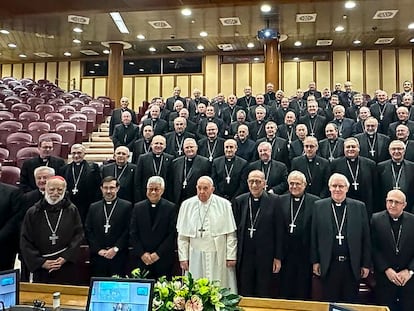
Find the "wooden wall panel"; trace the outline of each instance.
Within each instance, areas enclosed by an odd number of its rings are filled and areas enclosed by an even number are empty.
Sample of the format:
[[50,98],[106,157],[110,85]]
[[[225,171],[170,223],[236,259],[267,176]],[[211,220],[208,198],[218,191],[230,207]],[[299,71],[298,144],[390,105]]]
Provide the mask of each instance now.
[[12,71],[12,76],[17,79],[22,79],[23,77],[23,64],[13,64]]
[[265,67],[264,63],[254,63],[251,65],[252,89],[257,93],[264,93],[266,92],[266,88],[265,73]]
[[364,91],[363,90],[364,81],[363,66],[363,52],[361,51],[350,51],[349,64],[350,62],[350,79],[348,79],[352,82],[353,90],[360,92]]
[[135,103],[134,110],[138,110],[138,108],[142,106],[142,102],[147,100],[147,92],[146,94],[147,88],[147,78],[145,77],[137,77],[134,79],[135,89],[134,97],[135,99]]
[[397,91],[399,92],[403,91],[402,87],[404,80],[413,81],[413,54],[411,49],[402,49],[397,52],[399,53],[398,58],[399,78]]
[[94,79],[92,78],[82,78],[81,81],[81,85],[80,90],[85,93],[91,96],[93,95],[93,89]]
[[365,65],[366,75],[366,91],[364,91],[372,96],[377,89],[381,88],[380,84],[379,69],[380,64],[379,63],[379,54],[377,50],[370,50],[366,51],[366,61]]
[[392,50],[386,49],[387,50],[382,50],[382,65],[382,71],[383,89],[387,92],[390,97],[392,93],[396,92],[398,82],[396,78],[396,52],[393,48]]
[[104,96],[106,96],[107,82],[106,78],[95,78],[94,83],[94,92],[93,97]]
[[161,78],[160,76],[150,76],[152,77],[148,77],[148,89],[147,100],[150,101],[151,101],[151,99],[155,97],[159,97],[159,94],[161,94],[160,86]]
[[34,71],[35,80],[37,81],[41,79],[45,79],[46,77],[46,71],[45,73],[46,67],[46,63],[36,63],[35,66],[35,73]]
[[[58,86],[63,89],[65,90],[69,90],[69,85],[70,87],[69,80],[69,62],[59,62],[58,65]],[[104,96],[107,94],[99,94]]]
[[205,95],[210,98],[211,98],[217,95],[219,86],[218,84],[218,80],[219,76],[218,75],[218,71],[219,61],[218,56],[214,55],[210,55],[205,57],[205,81],[206,79],[205,88]]
[[[236,87],[235,91],[238,98],[244,96],[244,88],[247,86],[252,86],[250,85],[249,72],[249,64],[236,64],[235,76],[236,78]],[[260,90],[254,89],[252,88],[253,95],[254,95],[258,92],[260,92]]]
[[[343,83],[348,80],[347,75],[347,52],[345,51],[336,51],[338,52],[333,52],[333,82],[334,84],[337,82],[344,84]],[[317,84],[318,90],[321,86]]]
[[57,63],[55,62],[49,62],[48,61],[46,71],[47,69],[46,76],[46,80],[47,78],[50,82],[54,83],[57,78]]
[[79,89],[80,85],[81,70],[81,66],[80,61],[71,61],[69,71],[70,69],[69,76],[69,80],[70,78],[69,85],[69,90],[75,89]]
[[11,77],[12,75],[12,65],[10,64],[3,64],[1,67],[1,77]]
[[203,88],[204,80],[204,76],[202,75],[191,75],[190,81],[191,85],[191,90],[190,88],[191,94],[192,97],[193,95],[193,90],[196,88],[200,90],[202,95],[204,95],[204,86]]
[[27,78],[34,79],[34,63],[25,63],[24,66],[24,78]]
[[316,78],[318,89],[321,90],[327,87],[331,90],[331,74],[330,67],[331,63],[328,61],[317,61],[316,64]]
[[[313,62],[307,61],[305,62],[301,62],[299,63],[300,81],[300,88],[304,90],[308,89],[309,82],[315,81],[314,80],[314,69]],[[320,87],[317,83],[317,88],[319,89]]]
[[221,66],[221,70],[220,75],[221,73],[220,81],[221,85],[220,88],[220,92],[226,97],[234,93],[235,89],[234,88],[234,65],[232,64],[222,64]]
[[[176,83],[181,89],[181,97],[184,97],[191,96],[191,92],[189,88],[189,76],[187,75],[181,75],[176,77]],[[170,92],[172,93],[173,89],[173,87]]]
[[[162,76],[161,78],[162,84],[162,89],[161,93],[157,96],[161,96],[165,99],[172,96],[174,87],[176,86],[174,83],[174,76],[170,75],[166,76]],[[149,101],[152,99],[148,98],[148,102]],[[178,86],[181,88],[181,85],[177,85]]]
[[289,97],[295,94],[296,94],[296,92],[299,87],[297,84],[298,76],[298,63],[296,62],[284,62],[283,65],[283,77],[282,84],[281,86],[284,91],[285,95]]
[[133,106],[135,102],[135,99],[133,95],[133,77],[127,76],[123,78],[123,85],[122,96],[125,96],[129,98],[130,104],[131,102]]

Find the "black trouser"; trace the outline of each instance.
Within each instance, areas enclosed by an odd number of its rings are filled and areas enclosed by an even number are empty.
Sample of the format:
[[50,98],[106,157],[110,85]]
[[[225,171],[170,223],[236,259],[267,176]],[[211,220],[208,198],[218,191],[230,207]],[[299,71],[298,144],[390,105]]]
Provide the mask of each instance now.
[[375,275],[376,283],[375,292],[376,300],[376,304],[381,305],[385,305],[389,307],[391,311],[412,311],[414,308],[414,278],[411,278],[403,287],[395,285],[395,284],[389,281],[384,272],[376,271]]
[[95,254],[91,256],[91,275],[93,276],[106,277],[110,277],[114,275],[118,275],[124,277],[126,273],[129,273],[129,271],[125,271],[127,264],[127,251],[120,251],[111,259],[107,259],[101,256]]
[[312,267],[309,263],[308,258],[297,258],[287,257],[282,264],[280,275],[280,298],[302,300],[306,300],[310,299],[311,288],[312,284]]

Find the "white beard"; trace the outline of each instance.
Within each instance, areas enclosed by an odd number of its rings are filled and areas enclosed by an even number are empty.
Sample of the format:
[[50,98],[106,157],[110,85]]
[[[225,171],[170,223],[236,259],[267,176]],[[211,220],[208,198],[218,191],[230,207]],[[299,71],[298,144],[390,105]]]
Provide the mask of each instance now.
[[62,201],[65,195],[65,193],[62,193],[62,195],[60,195],[58,199],[54,201],[47,192],[47,190],[44,194],[46,202],[51,205],[55,205],[61,201]]

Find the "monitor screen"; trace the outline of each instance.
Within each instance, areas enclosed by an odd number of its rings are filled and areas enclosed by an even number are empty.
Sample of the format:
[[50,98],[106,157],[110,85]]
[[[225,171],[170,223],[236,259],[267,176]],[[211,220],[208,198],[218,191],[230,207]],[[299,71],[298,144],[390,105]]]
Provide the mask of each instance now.
[[335,304],[330,304],[329,307],[329,311],[353,311],[353,309],[346,308]]
[[86,311],[152,311],[152,304],[154,280],[129,279],[113,278],[92,278],[89,291]]
[[14,270],[0,271],[0,299],[4,304],[4,308],[10,308],[10,306],[16,306],[19,302],[19,269]]

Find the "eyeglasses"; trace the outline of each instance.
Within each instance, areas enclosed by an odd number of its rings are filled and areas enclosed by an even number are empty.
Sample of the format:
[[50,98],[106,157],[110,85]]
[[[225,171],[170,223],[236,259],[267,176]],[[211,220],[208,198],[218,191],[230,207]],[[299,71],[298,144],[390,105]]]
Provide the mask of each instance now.
[[310,148],[311,149],[316,148],[316,145],[304,145],[304,148]]
[[347,186],[343,184],[333,184],[331,185],[330,186],[330,187],[336,189],[336,188],[343,189]]
[[401,205],[405,203],[397,200],[390,199],[386,199],[386,203],[392,205]]
[[252,180],[248,180],[248,184],[252,185],[255,184],[260,184],[264,181],[260,179],[250,179]]

